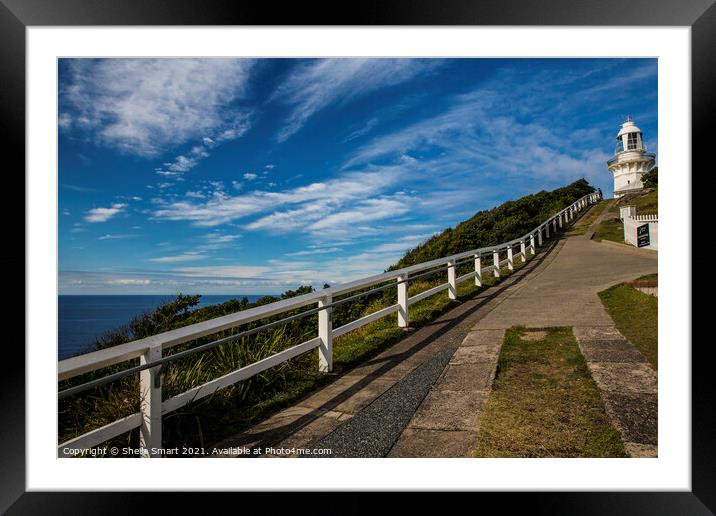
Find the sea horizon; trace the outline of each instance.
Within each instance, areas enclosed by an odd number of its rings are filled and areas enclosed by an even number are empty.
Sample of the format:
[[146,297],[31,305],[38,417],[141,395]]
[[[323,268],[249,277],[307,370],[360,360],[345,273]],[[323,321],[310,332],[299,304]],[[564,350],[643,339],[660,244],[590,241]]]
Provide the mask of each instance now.
[[[58,361],[89,351],[99,337],[129,322],[136,316],[146,311],[154,309],[163,303],[176,298],[178,294],[58,294],[58,340],[57,349]],[[193,309],[222,303],[229,300],[246,298],[251,303],[264,296],[276,296],[280,294],[201,294],[199,302]]]
[[170,296],[175,297],[179,295],[191,296],[192,295],[199,295],[203,297],[208,296],[216,296],[229,297],[233,296],[238,298],[245,297],[281,296],[281,293],[251,294],[218,293],[207,294],[193,293],[168,293],[134,294],[130,293],[114,294],[97,294],[75,293],[65,293],[61,294],[58,294],[58,297],[71,296],[84,296],[88,297],[97,296]]

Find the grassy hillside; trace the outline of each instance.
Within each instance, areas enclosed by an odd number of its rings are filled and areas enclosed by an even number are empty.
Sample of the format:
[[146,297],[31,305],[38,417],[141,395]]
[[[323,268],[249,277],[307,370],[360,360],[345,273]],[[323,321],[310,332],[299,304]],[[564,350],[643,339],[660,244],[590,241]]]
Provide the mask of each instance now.
[[584,178],[569,185],[552,191],[543,191],[514,200],[506,202],[495,208],[478,212],[469,219],[460,223],[454,228],[449,228],[406,253],[390,270],[415,264],[481,247],[493,245],[519,237],[534,228],[550,216],[587,194],[591,193],[595,190]]
[[618,199],[610,206],[608,215],[595,230],[594,240],[609,240],[622,243],[624,242],[624,233],[623,224],[619,218],[620,212],[620,208],[624,206],[635,206],[637,215],[658,214],[658,187],[656,188],[645,188],[637,192],[628,194]]

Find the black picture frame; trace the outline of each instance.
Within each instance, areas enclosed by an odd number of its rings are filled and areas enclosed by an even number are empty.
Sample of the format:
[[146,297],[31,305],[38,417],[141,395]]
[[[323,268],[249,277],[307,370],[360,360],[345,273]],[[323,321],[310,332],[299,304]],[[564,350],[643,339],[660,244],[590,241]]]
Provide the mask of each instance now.
[[[14,156],[17,170],[25,170],[25,29],[29,26],[98,25],[459,25],[690,26],[692,42],[692,170],[711,171],[706,167],[710,146],[706,139],[708,124],[716,111],[716,6],[713,0],[620,0],[595,1],[581,0],[553,0],[544,3],[531,0],[492,0],[479,2],[472,0],[365,0],[348,9],[341,3],[288,2],[281,4],[219,0],[0,0],[0,140],[6,159]],[[716,509],[716,476],[715,429],[711,400],[715,398],[707,339],[692,345],[692,489],[688,492],[507,493],[483,495],[529,504],[531,512],[539,514],[712,514]],[[25,354],[22,348],[7,342],[4,352],[5,367],[1,376],[0,403],[3,415],[0,427],[0,511],[10,514],[125,514],[148,507],[146,497],[162,496],[163,512],[191,513],[192,505],[183,494],[168,494],[80,492],[25,492]],[[349,512],[373,510],[371,497],[353,497]],[[25,260],[19,260],[19,244],[15,255],[6,267],[25,267]],[[209,493],[214,499],[211,505],[218,510],[228,495]],[[295,495],[272,495],[272,502],[295,502]],[[704,266],[706,257],[693,256],[692,263],[694,271]],[[699,221],[693,216],[695,235]],[[245,493],[241,506],[246,507]],[[24,180],[19,187],[24,193]]]

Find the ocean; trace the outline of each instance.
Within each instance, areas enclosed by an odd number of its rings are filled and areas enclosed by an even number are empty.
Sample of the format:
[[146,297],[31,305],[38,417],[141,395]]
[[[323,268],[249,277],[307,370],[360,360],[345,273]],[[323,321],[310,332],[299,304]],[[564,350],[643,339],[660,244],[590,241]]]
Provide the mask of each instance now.
[[[135,316],[145,311],[154,309],[163,303],[175,299],[174,295],[59,295],[58,300],[58,360],[88,351],[98,337],[107,332],[127,323]],[[200,302],[195,308],[222,303],[228,300],[246,297],[251,303],[263,295],[202,295]]]

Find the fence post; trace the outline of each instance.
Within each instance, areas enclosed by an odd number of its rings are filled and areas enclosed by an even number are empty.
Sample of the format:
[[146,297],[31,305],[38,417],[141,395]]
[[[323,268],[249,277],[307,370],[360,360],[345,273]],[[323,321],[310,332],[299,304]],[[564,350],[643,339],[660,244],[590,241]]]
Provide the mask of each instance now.
[[543,245],[543,239],[542,232],[542,228],[539,228],[537,235],[538,235],[538,244],[541,248]]
[[548,221],[545,225],[545,238],[550,238],[549,226],[549,222]]
[[493,274],[495,278],[499,278],[500,276],[499,254],[499,250],[494,250],[493,253]]
[[552,221],[553,233],[557,234],[557,220],[555,217]]
[[478,254],[474,256],[475,276],[475,285],[479,287],[482,286],[481,263],[481,256]]
[[513,248],[511,244],[507,249],[508,270],[512,271],[514,270],[513,259]]
[[405,328],[409,326],[408,301],[408,275],[406,274],[397,278],[398,283],[397,288],[399,310],[398,311],[398,327]]
[[535,255],[536,250],[535,241],[535,237],[534,233],[530,235],[530,251],[532,255]]
[[559,227],[561,230],[563,227],[563,213],[561,213],[558,215]]
[[525,240],[522,240],[520,243],[520,250],[521,256],[521,260],[524,264],[526,261],[526,247]]
[[448,295],[449,299],[453,300],[457,299],[456,269],[455,260],[450,260],[447,265],[448,265],[447,271],[448,277]]
[[[142,423],[140,427],[140,445],[142,456],[147,457],[159,456],[162,445],[162,399],[161,376],[161,366],[140,371],[140,410],[142,417]],[[162,355],[162,344],[152,344],[140,358],[140,366],[161,359]]]
[[323,297],[318,300],[318,307],[329,306],[329,307],[318,312],[318,335],[321,340],[319,347],[319,372],[330,372],[333,368],[332,343],[332,309],[329,305],[332,303],[332,294],[328,293]]

